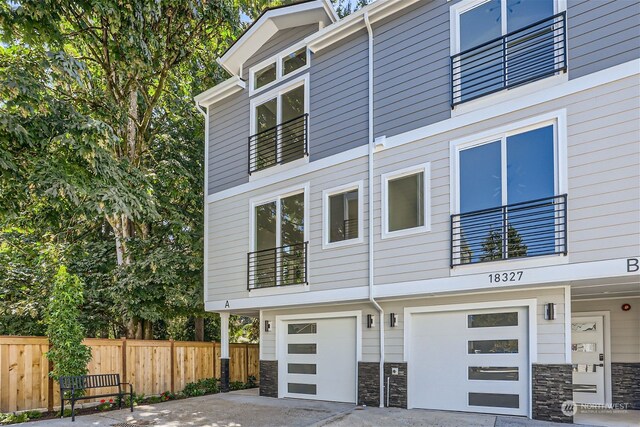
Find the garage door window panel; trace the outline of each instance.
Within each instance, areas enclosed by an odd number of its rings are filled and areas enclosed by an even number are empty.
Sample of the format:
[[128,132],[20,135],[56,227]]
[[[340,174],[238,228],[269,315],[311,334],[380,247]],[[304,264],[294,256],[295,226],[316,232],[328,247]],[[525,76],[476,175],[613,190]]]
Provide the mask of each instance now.
[[316,395],[317,393],[317,388],[316,384],[291,383],[288,383],[288,392],[291,393],[301,394]]
[[512,408],[516,409],[520,407],[520,396],[516,394],[488,393],[479,393],[473,392],[468,394],[469,406],[499,407],[504,408]]
[[288,354],[316,354],[317,352],[317,345],[315,344],[288,344]]
[[317,372],[317,365],[310,363],[307,364],[303,363],[288,363],[288,374],[302,374],[315,375]]
[[511,354],[518,353],[518,339],[505,339],[503,340],[478,340],[468,341],[468,354]]
[[505,313],[492,313],[474,314],[468,315],[468,328],[474,328],[502,327],[509,326],[518,326],[518,312],[507,312]]
[[317,331],[317,323],[306,323],[302,324],[288,324],[288,334],[315,334]]
[[482,367],[476,366],[470,366],[468,369],[468,379],[471,380],[496,381],[519,381],[519,367],[490,367],[486,366]]

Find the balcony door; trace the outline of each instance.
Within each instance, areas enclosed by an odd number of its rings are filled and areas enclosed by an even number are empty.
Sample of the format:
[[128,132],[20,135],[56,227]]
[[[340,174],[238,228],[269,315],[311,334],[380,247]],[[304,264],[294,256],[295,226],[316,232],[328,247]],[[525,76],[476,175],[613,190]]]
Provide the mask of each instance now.
[[249,168],[251,172],[263,169],[281,163],[286,163],[304,157],[306,153],[306,135],[307,129],[306,114],[308,101],[306,94],[306,85],[303,81],[292,86],[259,98],[252,109],[253,134],[250,138],[250,151]]
[[480,0],[462,3],[457,12],[457,28],[455,53],[462,53],[453,61],[453,71],[458,81],[454,83],[454,103],[462,102],[492,92],[550,74],[555,73],[555,57],[560,47],[555,35],[559,25],[553,18],[547,22],[544,18],[552,18],[555,10],[555,0]]
[[462,149],[458,153],[458,191],[458,203],[460,218],[456,233],[460,234],[461,263],[467,263],[555,253],[557,242],[555,194],[557,187],[555,153],[555,125],[550,125],[510,134]]
[[263,287],[290,284],[303,283],[305,278],[304,269],[305,256],[304,209],[304,192],[279,197],[272,201],[254,206],[254,245],[253,260],[255,264],[253,271],[256,287]]

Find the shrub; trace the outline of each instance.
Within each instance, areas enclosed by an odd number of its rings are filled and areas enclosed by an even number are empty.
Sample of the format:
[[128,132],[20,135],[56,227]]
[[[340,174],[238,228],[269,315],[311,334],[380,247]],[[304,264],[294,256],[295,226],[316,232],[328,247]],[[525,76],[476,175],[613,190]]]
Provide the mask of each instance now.
[[[80,307],[83,302],[83,285],[78,277],[68,273],[65,266],[61,266],[54,277],[50,300],[48,304],[45,318],[47,325],[47,334],[52,344],[52,348],[47,354],[48,359],[53,362],[54,367],[50,375],[56,380],[61,376],[74,376],[87,374],[87,365],[91,357],[91,349],[83,344],[84,334],[83,328],[79,321],[80,314]],[[78,395],[83,395],[82,390]]]
[[201,396],[207,394],[213,394],[219,392],[218,380],[214,378],[204,378],[206,379],[201,379],[195,382],[189,383],[186,384],[184,390],[183,388],[182,394],[188,397],[192,397]]
[[244,383],[241,381],[234,381],[229,383],[229,389],[232,391],[245,389],[245,383]]

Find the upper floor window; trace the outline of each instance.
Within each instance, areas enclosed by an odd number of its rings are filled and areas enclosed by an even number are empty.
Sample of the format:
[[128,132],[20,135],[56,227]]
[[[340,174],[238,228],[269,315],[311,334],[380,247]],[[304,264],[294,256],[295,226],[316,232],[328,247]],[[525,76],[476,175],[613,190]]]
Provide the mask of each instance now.
[[363,224],[362,225],[363,209],[363,199],[362,201],[363,181],[356,183],[332,189],[323,192],[323,214],[324,218],[323,237],[323,248],[339,247],[351,244],[362,242]]
[[309,51],[306,46],[295,48],[270,58],[249,69],[249,85],[250,95],[260,92],[274,85],[280,80],[308,67],[310,56]]
[[298,189],[290,192],[257,201],[252,201],[251,206],[251,245],[252,251],[248,256],[248,267],[249,289],[282,285],[306,283],[306,259],[307,249],[305,227],[306,210],[305,205],[305,189]]
[[406,235],[429,230],[429,205],[428,200],[429,164],[382,175],[383,214],[383,229],[382,238]]
[[452,106],[500,90],[512,87],[555,74],[566,69],[565,32],[565,17],[561,11],[560,0],[466,0],[451,7],[451,31]]
[[307,138],[308,122],[308,78],[305,76],[292,84],[269,93],[251,101],[251,120],[252,134],[249,138],[249,174],[279,164],[287,163],[303,157],[308,154]]
[[530,256],[554,254],[564,252],[566,203],[564,196],[558,196],[556,125],[551,123],[505,133],[458,148],[456,153],[457,173],[457,205],[459,213],[452,216],[452,265]]

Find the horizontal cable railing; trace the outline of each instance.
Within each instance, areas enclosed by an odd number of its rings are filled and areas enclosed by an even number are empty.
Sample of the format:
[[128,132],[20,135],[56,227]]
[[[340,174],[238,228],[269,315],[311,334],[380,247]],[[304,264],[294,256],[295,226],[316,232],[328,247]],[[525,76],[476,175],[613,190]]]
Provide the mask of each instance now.
[[515,258],[557,254],[567,254],[567,209],[566,194],[551,197],[455,215],[451,215],[451,248],[450,252],[451,266]]
[[308,113],[284,122],[272,128],[263,131],[249,137],[248,141],[249,157],[249,163],[248,168],[249,174],[275,165],[289,162],[301,158],[308,155]]
[[249,290],[270,287],[307,283],[307,258],[308,242],[300,243],[247,253],[248,273],[247,278]]
[[567,67],[566,38],[566,21],[565,12],[562,12],[452,56],[450,63],[451,87],[451,104],[452,108],[461,103],[475,99],[497,91],[514,87],[566,71]]

